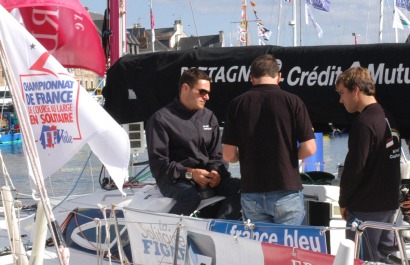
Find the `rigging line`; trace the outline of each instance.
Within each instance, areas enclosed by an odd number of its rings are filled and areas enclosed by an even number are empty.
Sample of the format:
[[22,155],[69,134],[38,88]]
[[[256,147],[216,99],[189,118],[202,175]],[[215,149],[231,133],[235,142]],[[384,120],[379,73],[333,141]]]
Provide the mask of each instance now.
[[382,43],[383,27],[384,13],[383,15],[384,11],[384,1],[382,0],[380,0],[380,13],[379,17],[380,15],[379,30],[379,42]]
[[272,7],[270,13],[270,18],[268,26],[268,28],[272,29],[272,22],[274,10],[275,5],[273,2]]
[[92,154],[92,152],[90,152],[90,155],[89,155],[87,160],[79,176],[78,176],[74,186],[72,188],[64,199],[59,203],[55,206],[54,205],[53,210],[57,208],[59,206],[64,202],[67,200],[67,199],[73,192],[77,186],[79,182],[79,181],[81,178],[88,163]]
[[11,189],[14,191],[16,191],[16,189],[9,174],[3,159],[3,157],[0,149],[0,159],[2,170],[3,175],[4,179],[4,184],[5,182],[6,186],[11,186]]
[[346,26],[346,22],[348,18],[348,15],[350,15],[350,3],[346,6],[348,7],[345,11],[345,15],[341,29],[342,29],[341,36],[342,36],[342,40],[341,44],[343,42],[343,38]]
[[[93,185],[95,183],[94,180],[94,174],[92,165],[92,161],[90,158],[88,159],[90,172]],[[95,187],[96,186],[92,185],[92,193],[95,193]],[[88,151],[90,152],[90,155],[89,156],[91,157],[93,152],[91,151],[93,150]]]
[[[368,34],[369,30],[370,18],[370,6],[371,6],[370,4],[371,0],[368,0],[367,17],[366,30],[365,39],[365,43],[368,43]],[[379,20],[380,18],[380,13],[379,15]],[[380,34],[381,34],[380,30],[379,33]]]
[[188,0],[189,2],[192,15],[195,29],[196,34],[198,42],[198,46],[201,47],[201,44],[197,28],[196,21],[193,10],[192,5],[192,4],[191,0]]

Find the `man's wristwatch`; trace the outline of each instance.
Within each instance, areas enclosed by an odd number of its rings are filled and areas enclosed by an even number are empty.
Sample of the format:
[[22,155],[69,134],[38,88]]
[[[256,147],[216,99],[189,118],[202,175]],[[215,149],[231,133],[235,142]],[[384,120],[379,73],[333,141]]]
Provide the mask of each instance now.
[[185,174],[185,178],[188,180],[192,180],[192,174],[193,176],[192,171],[192,169],[188,168],[186,173]]

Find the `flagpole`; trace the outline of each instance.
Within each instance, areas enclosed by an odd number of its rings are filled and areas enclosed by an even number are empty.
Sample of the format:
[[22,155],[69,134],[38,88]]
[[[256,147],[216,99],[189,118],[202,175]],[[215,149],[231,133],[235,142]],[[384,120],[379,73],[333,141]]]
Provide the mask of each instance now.
[[293,9],[292,14],[292,20],[289,24],[293,27],[293,46],[296,47],[297,45],[297,33],[296,22],[297,24],[296,17],[296,0],[294,0],[292,5]]
[[248,46],[248,27],[247,12],[247,4],[246,0],[244,0],[244,7],[245,23],[245,35],[246,33],[245,38],[246,36],[245,42],[246,40],[245,44],[247,44],[244,46]]
[[380,0],[380,13],[379,30],[379,43],[382,43],[382,39],[383,23],[383,11],[384,9],[383,0]]
[[[394,10],[393,8],[394,13],[393,20],[393,26],[395,21],[395,20],[397,16],[396,5],[395,3],[394,6]],[[393,27],[395,28],[395,42],[398,43],[398,32],[397,27]]]
[[110,48],[111,52],[110,57],[110,63],[111,67],[122,55],[124,55],[127,44],[126,45],[125,30],[126,32],[125,25],[125,13],[126,0],[110,0],[109,12],[110,22],[110,28],[112,32],[112,35],[110,39]]
[[[301,16],[302,12],[302,1],[299,1],[299,27],[300,45],[298,46],[302,46],[302,14]],[[306,3],[305,4],[306,6]]]
[[281,20],[282,4],[282,0],[279,0],[279,10],[278,21],[277,34],[276,45],[279,45],[280,33],[280,24]]
[[126,33],[127,32],[126,25],[126,0],[120,0],[120,28],[119,32],[120,36],[120,53],[119,55],[120,57],[127,53],[128,49]]
[[152,0],[149,1],[150,5],[150,13],[151,29],[151,38],[152,36],[151,40],[152,52],[155,52],[155,28],[153,12],[152,5]]

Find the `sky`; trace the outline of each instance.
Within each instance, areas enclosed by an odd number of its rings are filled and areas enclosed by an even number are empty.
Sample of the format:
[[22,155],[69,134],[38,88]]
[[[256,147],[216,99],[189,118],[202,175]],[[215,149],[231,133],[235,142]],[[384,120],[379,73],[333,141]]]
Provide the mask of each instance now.
[[[359,44],[384,43],[395,43],[397,30],[397,42],[404,42],[410,33],[409,29],[393,29],[393,0],[383,0],[383,28],[380,42],[380,0],[330,0],[330,12],[323,11],[311,8],[316,21],[322,29],[323,35],[319,38],[312,24],[305,25],[305,0],[291,0],[296,2],[296,24],[297,31],[295,40],[293,27],[287,25],[292,19],[293,4],[282,0],[253,0],[258,17],[267,29],[272,32],[269,41],[264,41],[266,45],[294,46],[295,42],[297,46],[354,44],[356,35]],[[166,28],[173,27],[175,20],[181,20],[185,33],[189,36],[217,35],[222,30],[225,36],[225,46],[238,46],[238,26],[241,19],[242,0],[152,0],[152,6],[155,23],[155,28]],[[126,24],[128,29],[138,23],[143,27],[150,29],[150,0],[124,0],[126,4]],[[257,32],[254,12],[249,0],[247,0],[247,13],[249,28],[249,45],[258,45],[259,39]],[[103,14],[107,4],[107,0],[80,0],[80,2],[92,12]],[[410,12],[405,9],[400,9],[406,17],[410,19]],[[282,8],[280,8],[280,1],[282,1]]]

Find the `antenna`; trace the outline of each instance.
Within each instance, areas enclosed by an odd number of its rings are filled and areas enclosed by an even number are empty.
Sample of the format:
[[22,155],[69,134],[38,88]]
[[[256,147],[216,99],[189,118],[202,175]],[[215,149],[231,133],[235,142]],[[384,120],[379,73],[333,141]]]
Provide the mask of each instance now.
[[191,11],[194,23],[194,24],[196,35],[198,39],[198,46],[201,47],[201,45],[199,35],[197,30],[196,21],[193,10],[191,0],[189,0]]

